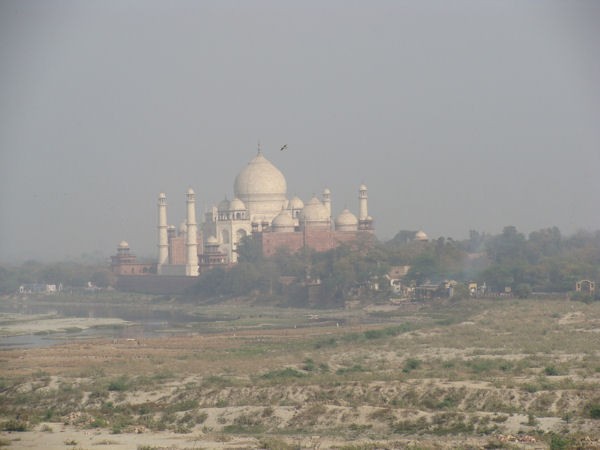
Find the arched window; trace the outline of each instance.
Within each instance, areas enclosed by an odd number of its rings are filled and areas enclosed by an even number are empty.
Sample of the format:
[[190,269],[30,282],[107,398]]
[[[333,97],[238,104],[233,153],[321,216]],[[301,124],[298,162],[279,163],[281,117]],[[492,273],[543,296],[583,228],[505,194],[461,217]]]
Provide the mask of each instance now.
[[247,235],[246,231],[243,229],[238,229],[236,233],[237,241],[238,242]]

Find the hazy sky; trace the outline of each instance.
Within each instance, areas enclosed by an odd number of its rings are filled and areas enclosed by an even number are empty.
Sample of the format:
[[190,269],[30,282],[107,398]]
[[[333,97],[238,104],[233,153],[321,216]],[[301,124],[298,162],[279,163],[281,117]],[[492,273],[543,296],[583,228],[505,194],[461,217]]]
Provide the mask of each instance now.
[[509,224],[524,232],[555,225],[566,235],[581,229],[600,230],[600,2],[594,1],[282,1],[44,1],[0,0],[0,261],[35,259],[56,260],[88,253],[113,254],[119,241],[125,239],[139,256],[156,255],[156,197],[161,190],[167,193],[169,223],[179,224],[184,218],[186,188],[196,190],[199,219],[205,208],[232,194],[234,177],[255,154],[259,138],[265,154],[287,177],[289,197],[296,194],[305,200],[327,187],[332,190],[334,215],[347,206],[357,213],[357,187],[364,182],[369,187],[369,212],[375,219],[379,238],[391,238],[399,229],[423,229],[431,236],[467,237],[469,229],[496,233]]

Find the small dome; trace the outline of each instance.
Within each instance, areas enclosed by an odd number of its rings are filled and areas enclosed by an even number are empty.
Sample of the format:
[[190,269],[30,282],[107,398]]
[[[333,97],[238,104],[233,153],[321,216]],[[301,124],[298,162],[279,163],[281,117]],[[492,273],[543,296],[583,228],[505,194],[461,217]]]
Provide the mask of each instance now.
[[118,248],[123,249],[129,248],[129,245],[126,241],[122,240],[119,244]]
[[300,213],[300,221],[308,223],[316,223],[329,224],[329,213],[327,209],[321,202],[317,197],[313,197],[304,207]]
[[166,194],[164,192],[160,192],[162,193],[159,193],[159,198],[161,199],[166,198]]
[[230,209],[230,202],[229,202],[226,197],[225,199],[221,201],[218,205],[218,211],[222,212],[231,210]]
[[304,204],[302,200],[297,196],[295,196],[289,201],[288,208],[294,210],[298,210],[304,208]]
[[185,220],[180,224],[179,229],[179,233],[181,234],[185,234],[187,231],[187,225]]
[[170,225],[166,228],[169,230],[176,230],[176,227],[174,225]]
[[190,187],[187,191],[187,194],[194,194],[194,190],[191,188]]
[[331,193],[330,189],[326,188],[325,188],[323,192],[323,195],[330,195]]
[[207,242],[206,240],[207,245],[218,245],[218,241],[216,237],[212,235],[208,237]]
[[361,184],[359,188],[360,191],[366,191],[367,189],[366,185],[365,184]]
[[342,232],[348,228],[352,228],[356,231],[358,224],[358,220],[355,215],[346,208],[338,216],[335,221],[336,229],[340,229]]
[[415,234],[415,240],[420,241],[426,241],[428,240],[428,236],[427,235],[424,231],[420,230]]
[[373,217],[369,215],[370,216],[367,216],[366,220],[369,221],[373,221]]
[[294,220],[288,211],[282,209],[280,213],[276,215],[271,224],[274,231],[294,231]]
[[229,209],[232,211],[245,211],[246,207],[242,201],[238,198],[234,198],[229,204]]

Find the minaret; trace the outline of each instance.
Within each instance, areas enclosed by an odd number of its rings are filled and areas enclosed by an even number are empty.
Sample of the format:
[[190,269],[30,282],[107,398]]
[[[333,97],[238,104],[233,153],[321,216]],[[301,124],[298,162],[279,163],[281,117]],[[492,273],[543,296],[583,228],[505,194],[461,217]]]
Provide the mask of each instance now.
[[160,193],[158,199],[158,260],[157,273],[161,274],[161,266],[168,263],[168,244],[167,221],[167,202],[165,193]]
[[365,221],[368,219],[367,194],[367,188],[363,183],[359,189],[359,221]]
[[187,192],[186,196],[187,206],[187,218],[186,223],[187,229],[185,241],[186,245],[185,249],[186,253],[186,276],[198,276],[198,256],[197,233],[197,229],[195,213],[195,196],[194,191],[190,188]]
[[323,203],[326,208],[328,212],[329,218],[331,218],[331,191],[327,188],[325,188],[322,195],[323,199]]

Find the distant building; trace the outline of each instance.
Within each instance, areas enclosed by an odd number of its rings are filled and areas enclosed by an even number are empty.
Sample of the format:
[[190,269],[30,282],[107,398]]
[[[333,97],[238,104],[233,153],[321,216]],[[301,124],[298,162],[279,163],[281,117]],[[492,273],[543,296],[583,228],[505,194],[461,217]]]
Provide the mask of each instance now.
[[111,271],[117,275],[134,275],[149,274],[155,271],[155,265],[151,264],[144,264],[138,263],[134,254],[130,252],[129,244],[125,241],[121,241],[117,249],[117,254],[111,257]]
[[19,289],[19,294],[43,294],[56,293],[62,291],[62,285],[60,282],[58,285],[54,284],[32,283],[27,283],[20,286]]
[[577,282],[576,283],[576,292],[581,292],[593,296],[595,292],[595,283],[594,281],[586,280],[581,280]]
[[230,201],[226,198],[217,205],[209,208],[200,224],[196,225],[195,194],[191,188],[186,192],[187,218],[178,228],[168,224],[166,194],[160,193],[158,199],[158,258],[154,267],[137,263],[126,242],[122,242],[112,260],[112,271],[118,275],[142,275],[154,272],[158,275],[185,276],[196,276],[201,272],[216,267],[227,267],[236,263],[238,258],[237,247],[246,236],[251,236],[257,240],[265,256],[272,256],[280,248],[294,253],[307,247],[317,251],[327,251],[343,243],[357,241],[361,236],[370,237],[373,233],[373,218],[368,215],[368,191],[364,184],[359,187],[358,198],[358,217],[345,208],[334,220],[332,216],[332,192],[325,188],[320,198],[314,196],[306,203],[296,196],[288,199],[286,177],[263,154],[259,146],[257,155],[237,175],[234,182],[234,198]]

